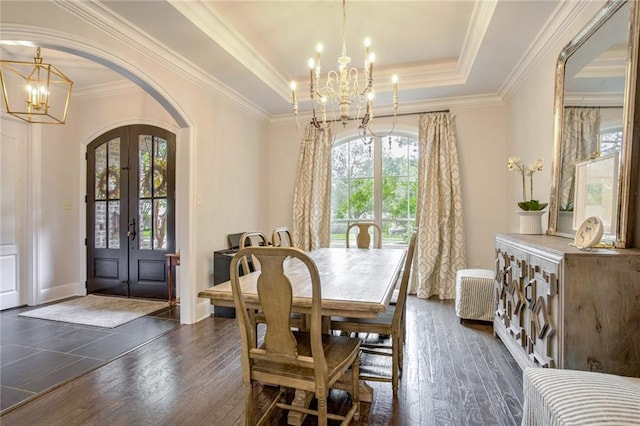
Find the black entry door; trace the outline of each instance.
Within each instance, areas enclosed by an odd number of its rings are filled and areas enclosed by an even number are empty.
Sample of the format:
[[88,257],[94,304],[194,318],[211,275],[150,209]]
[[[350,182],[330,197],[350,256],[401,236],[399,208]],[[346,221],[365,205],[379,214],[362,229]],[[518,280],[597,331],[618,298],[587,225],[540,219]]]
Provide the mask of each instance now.
[[136,125],[123,127],[107,132],[89,144],[87,152],[87,292],[132,297],[167,299],[167,264],[165,255],[175,251],[175,135],[165,130],[152,126]]

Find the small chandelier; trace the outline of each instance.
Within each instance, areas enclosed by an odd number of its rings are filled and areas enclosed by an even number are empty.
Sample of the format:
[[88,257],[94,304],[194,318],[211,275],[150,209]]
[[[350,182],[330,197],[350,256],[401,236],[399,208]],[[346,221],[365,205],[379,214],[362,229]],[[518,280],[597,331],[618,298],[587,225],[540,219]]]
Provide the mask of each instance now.
[[52,65],[44,63],[40,55],[40,48],[38,47],[34,62],[24,62],[0,60],[0,76],[7,113],[30,123],[51,124],[65,124],[73,82]]
[[[352,117],[358,124],[358,132],[363,140],[371,135],[377,136],[370,127],[374,119],[373,103],[375,92],[373,81],[373,69],[375,56],[371,49],[371,43],[369,38],[364,39],[365,55],[363,71],[359,72],[357,68],[348,68],[352,58],[347,56],[346,43],[346,0],[342,1],[343,14],[342,31],[342,48],[341,55],[338,59],[338,71],[332,70],[328,72],[324,85],[321,81],[321,54],[323,50],[323,44],[318,44],[316,50],[316,58],[310,58],[308,64],[310,71],[310,83],[309,90],[312,107],[312,115],[311,122],[317,130],[322,130],[328,127],[327,113],[329,109],[331,116],[329,122],[341,121],[343,128]],[[398,105],[397,85],[398,77],[394,74],[392,78],[393,127],[395,127],[395,122]],[[298,116],[298,106],[296,94],[296,81],[291,82],[293,112],[299,127]],[[351,111],[351,103],[357,103],[357,109],[353,118]],[[320,120],[317,115],[318,110],[320,114]]]

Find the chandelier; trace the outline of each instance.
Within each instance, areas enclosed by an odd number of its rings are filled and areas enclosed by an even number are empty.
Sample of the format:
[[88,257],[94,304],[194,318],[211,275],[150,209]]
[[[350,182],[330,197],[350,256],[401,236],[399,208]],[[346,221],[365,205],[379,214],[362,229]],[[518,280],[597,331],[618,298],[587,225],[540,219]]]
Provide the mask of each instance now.
[[41,51],[38,46],[34,62],[25,62],[0,60],[0,77],[7,113],[30,123],[51,124],[65,124],[67,112],[73,82],[52,65],[44,63],[40,55]]
[[[373,74],[375,55],[372,51],[370,38],[366,38],[364,42],[365,50],[364,65],[362,71],[350,66],[351,58],[347,56],[346,41],[346,0],[342,1],[342,48],[341,55],[338,59],[338,70],[330,70],[326,75],[326,79],[323,84],[321,77],[321,54],[323,50],[323,44],[317,44],[315,59],[311,57],[308,62],[310,79],[309,90],[312,109],[312,115],[311,122],[316,129],[321,130],[331,126],[333,122],[340,121],[344,128],[349,120],[354,119],[358,126],[358,133],[363,139],[371,135],[376,136],[371,127],[374,116],[373,103],[375,95],[375,90],[373,82]],[[392,80],[393,126],[394,128],[398,104],[397,86],[398,78],[394,73]],[[290,85],[292,92],[292,104],[295,117],[299,128],[298,115],[298,105],[296,93],[297,84],[293,80]],[[358,106],[352,116],[352,103]],[[329,112],[329,121],[326,117]]]

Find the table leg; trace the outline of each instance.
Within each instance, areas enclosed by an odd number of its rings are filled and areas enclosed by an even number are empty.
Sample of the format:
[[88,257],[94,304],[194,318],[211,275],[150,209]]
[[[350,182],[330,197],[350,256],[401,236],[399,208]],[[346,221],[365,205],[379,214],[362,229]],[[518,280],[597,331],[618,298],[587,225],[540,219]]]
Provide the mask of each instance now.
[[[314,396],[314,393],[301,390],[296,390],[294,398],[291,404],[297,406],[308,407]],[[365,381],[361,380],[359,388],[359,401],[364,402],[371,403],[373,399],[373,388]],[[347,371],[332,387],[332,389],[338,389],[348,391],[350,391],[352,386],[351,371]],[[288,415],[288,425],[301,425],[305,418],[306,414],[290,411]]]
[[168,293],[168,301],[170,308],[172,305],[172,264],[171,260],[169,260],[168,265],[168,275],[167,279]]
[[[365,380],[360,380],[359,393],[359,400],[362,402],[372,402],[373,396],[373,389]],[[331,387],[333,388],[348,391],[350,391],[352,386],[351,371],[349,370]]]
[[172,298],[173,280],[173,266],[180,266],[180,257],[179,253],[174,253],[172,254],[167,254],[168,272],[167,282],[168,294],[168,303],[171,308],[177,304],[177,293],[176,298]]
[[[302,407],[309,407],[311,401],[314,397],[314,393],[301,390],[296,390],[294,398],[291,405]],[[299,412],[293,411],[288,412],[288,425],[301,425],[305,418],[306,414]]]

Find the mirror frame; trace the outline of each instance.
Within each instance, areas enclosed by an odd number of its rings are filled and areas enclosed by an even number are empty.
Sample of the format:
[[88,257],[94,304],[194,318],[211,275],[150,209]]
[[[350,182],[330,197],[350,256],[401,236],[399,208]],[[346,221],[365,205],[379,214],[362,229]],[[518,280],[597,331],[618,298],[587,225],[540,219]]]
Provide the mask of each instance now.
[[[640,25],[639,1],[635,0],[609,0],[590,22],[564,47],[559,56],[556,67],[554,106],[554,144],[551,194],[550,195],[548,235],[574,238],[574,235],[557,231],[559,204],[559,187],[563,125],[565,64],[569,57],[618,10],[626,3],[629,3],[629,41],[627,49],[627,61],[623,109],[623,137],[618,190],[617,224],[613,243],[616,248],[633,248],[634,233],[640,229],[635,229],[636,210],[640,210],[636,204],[640,200],[637,196],[640,185],[638,181],[640,138],[640,97],[637,92],[638,68],[638,57]],[[640,237],[635,234],[636,240],[640,241]]]

